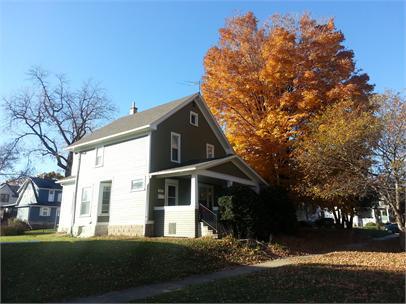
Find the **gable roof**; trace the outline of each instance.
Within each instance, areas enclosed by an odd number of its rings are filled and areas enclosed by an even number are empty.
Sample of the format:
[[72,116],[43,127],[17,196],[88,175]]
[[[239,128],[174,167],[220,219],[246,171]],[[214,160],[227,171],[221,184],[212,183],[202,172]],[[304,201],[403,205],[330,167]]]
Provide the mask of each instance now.
[[9,188],[13,195],[13,197],[18,197],[18,191],[20,187],[19,185],[13,185],[6,183],[4,183],[0,185],[0,188],[7,187]]
[[62,188],[58,183],[57,185],[56,180],[50,179],[46,179],[35,177],[30,177],[32,178],[28,178],[39,188],[56,189],[62,189]]
[[250,178],[259,182],[265,185],[269,184],[254,170],[241,158],[237,155],[230,155],[220,158],[213,159],[202,161],[197,161],[194,163],[181,166],[154,172],[149,175],[154,176],[158,176],[162,175],[175,174],[179,173],[184,174],[192,171],[209,169],[222,164],[229,162],[231,162],[237,166],[243,172],[247,174]]
[[35,185],[38,188],[49,189],[62,190],[62,186],[61,185],[56,183],[56,180],[50,179],[46,179],[35,177],[30,177],[25,180],[25,181],[23,185],[21,186],[19,190],[20,194],[15,204],[18,207],[24,195],[23,194],[26,190],[29,185],[31,185],[33,189],[33,192],[35,197],[36,203],[27,205],[27,206],[32,205],[41,205],[60,206],[60,203],[56,202],[49,202],[45,199],[46,200],[41,200],[37,192],[34,188]]
[[72,149],[75,147],[81,146],[102,140],[119,134],[128,133],[142,129],[147,129],[158,120],[179,107],[193,100],[193,99],[200,94],[197,93],[192,95],[181,98],[137,113],[124,116],[96,130],[90,134],[85,136],[81,139],[70,145],[67,149]]

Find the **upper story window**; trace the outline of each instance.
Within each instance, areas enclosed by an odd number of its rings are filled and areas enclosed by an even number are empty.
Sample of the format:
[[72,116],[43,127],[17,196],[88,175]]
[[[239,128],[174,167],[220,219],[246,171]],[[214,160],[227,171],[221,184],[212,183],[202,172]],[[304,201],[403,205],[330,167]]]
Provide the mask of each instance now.
[[96,147],[96,151],[95,166],[98,167],[103,166],[104,151],[104,147],[98,147],[97,149]]
[[49,202],[53,202],[55,198],[55,190],[49,190],[48,196],[48,200]]
[[41,207],[40,210],[40,216],[50,216],[51,212],[51,208],[47,207]]
[[173,162],[180,163],[181,155],[180,148],[181,150],[181,135],[173,132],[171,132],[171,161]]
[[89,215],[90,215],[90,204],[91,188],[89,187],[85,187],[83,188],[82,189],[81,204],[80,211],[80,215],[84,216]]
[[198,126],[198,114],[196,112],[190,111],[190,124],[194,126]]
[[9,194],[8,194],[2,193],[4,194],[0,194],[0,202],[9,202]]
[[206,144],[206,155],[207,159],[210,159],[215,157],[214,149],[214,145],[210,144]]
[[59,191],[57,194],[57,202],[61,202],[62,198],[62,192]]

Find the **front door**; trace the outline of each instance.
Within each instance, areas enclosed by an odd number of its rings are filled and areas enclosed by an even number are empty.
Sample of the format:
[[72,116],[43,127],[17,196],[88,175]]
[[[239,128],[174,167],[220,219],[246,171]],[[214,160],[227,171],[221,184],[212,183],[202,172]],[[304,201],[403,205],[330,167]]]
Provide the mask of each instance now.
[[214,193],[213,186],[211,185],[203,184],[199,184],[199,190],[198,188],[199,194],[199,204],[201,204],[205,206],[210,209],[214,208],[213,207],[214,201]]

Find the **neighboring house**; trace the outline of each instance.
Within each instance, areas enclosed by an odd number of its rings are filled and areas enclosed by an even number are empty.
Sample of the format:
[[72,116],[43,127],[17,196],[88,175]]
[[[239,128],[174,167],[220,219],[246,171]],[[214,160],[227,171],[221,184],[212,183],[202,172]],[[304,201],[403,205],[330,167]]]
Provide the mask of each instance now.
[[354,216],[354,226],[359,227],[363,227],[367,224],[370,223],[379,224],[377,223],[384,224],[389,223],[393,220],[390,215],[390,211],[389,206],[380,201],[377,205],[377,206],[373,208],[369,207],[365,208],[362,208],[358,211],[356,216]]
[[4,183],[0,185],[0,217],[2,220],[6,213],[7,214],[8,214],[7,218],[15,216],[13,207],[14,206],[18,197],[18,192],[19,186],[17,185],[6,183]]
[[[375,207],[364,207],[357,210],[356,214],[353,219],[353,223],[354,227],[364,227],[368,223],[378,223],[385,224],[394,221],[390,215],[390,211],[389,207],[381,202]],[[322,209],[318,206],[315,211],[310,208],[305,208],[304,206],[300,206],[297,210],[296,213],[298,221],[302,221],[313,222],[321,218],[330,218],[334,219],[334,214],[327,209]]]
[[34,177],[27,178],[19,190],[19,196],[15,204],[15,208],[17,209],[17,218],[28,223],[33,228],[55,228],[59,220],[60,203],[62,198],[62,188],[59,184],[55,184],[55,180],[49,179],[45,179]]
[[71,232],[75,235],[88,236],[108,234],[115,235],[195,237],[216,233],[217,225],[216,214],[218,197],[233,183],[246,185],[258,191],[266,182],[238,156],[234,152],[234,151],[199,93],[137,113],[134,105],[129,114],[97,130],[69,146],[68,150],[74,152],[72,175],[59,181],[63,187],[61,215],[58,231]]

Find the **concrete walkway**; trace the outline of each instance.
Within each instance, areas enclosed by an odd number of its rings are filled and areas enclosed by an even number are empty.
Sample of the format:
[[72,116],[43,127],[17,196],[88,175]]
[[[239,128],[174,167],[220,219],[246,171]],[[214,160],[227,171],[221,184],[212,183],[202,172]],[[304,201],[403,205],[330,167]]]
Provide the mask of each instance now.
[[179,280],[136,287],[118,291],[111,292],[96,296],[72,299],[67,301],[73,303],[125,303],[130,301],[143,299],[165,293],[181,289],[191,285],[206,283],[220,279],[249,274],[264,270],[293,264],[298,260],[315,256],[317,255],[309,255],[273,260],[258,264],[243,266],[239,266],[216,272],[203,275],[193,275]]

